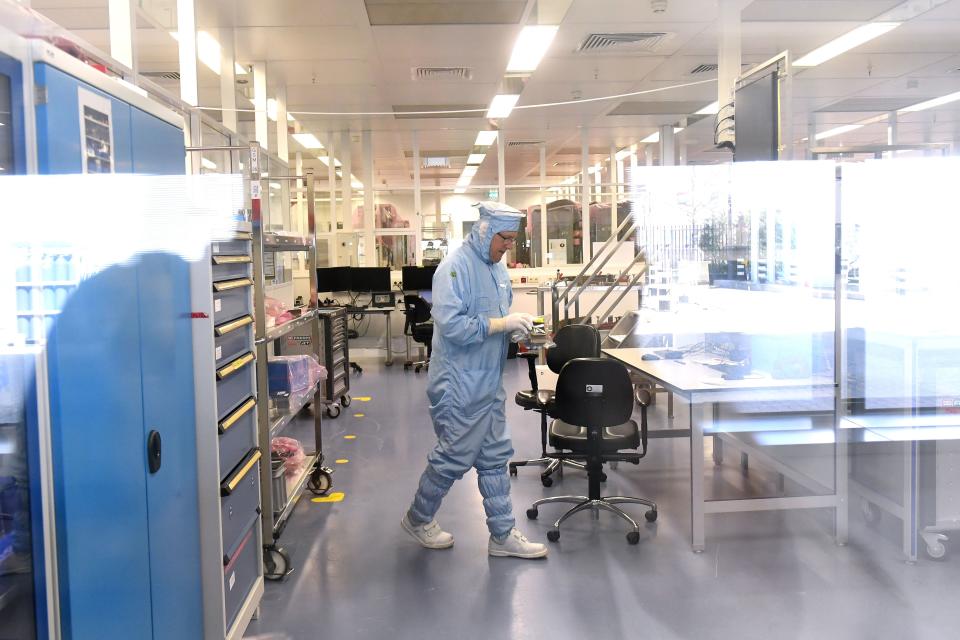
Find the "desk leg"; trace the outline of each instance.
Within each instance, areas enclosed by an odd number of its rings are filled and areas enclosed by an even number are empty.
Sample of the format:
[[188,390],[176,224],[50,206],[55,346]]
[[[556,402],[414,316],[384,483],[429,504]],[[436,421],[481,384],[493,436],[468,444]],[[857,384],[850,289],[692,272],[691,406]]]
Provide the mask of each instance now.
[[672,420],[675,416],[674,411],[674,396],[672,391],[668,391],[668,418]]
[[703,420],[695,414],[702,411],[702,406],[698,406],[692,398],[690,405],[690,430],[691,438],[690,442],[691,470],[691,526],[692,548],[695,553],[701,553],[705,548],[704,517],[705,506],[704,501],[704,449]]
[[905,441],[903,445],[904,482],[902,502],[903,506],[902,533],[904,553],[907,563],[912,564],[916,563],[918,555],[918,504],[919,500],[918,489],[918,470],[917,459],[918,449],[916,441]]
[[849,471],[848,448],[845,432],[838,427],[835,431],[836,453],[836,472],[835,489],[837,504],[835,513],[836,531],[836,543],[840,546],[844,546],[848,543],[849,531]]
[[393,363],[392,338],[391,313],[385,314],[386,322],[386,343],[387,357],[385,362],[386,366],[391,366]]

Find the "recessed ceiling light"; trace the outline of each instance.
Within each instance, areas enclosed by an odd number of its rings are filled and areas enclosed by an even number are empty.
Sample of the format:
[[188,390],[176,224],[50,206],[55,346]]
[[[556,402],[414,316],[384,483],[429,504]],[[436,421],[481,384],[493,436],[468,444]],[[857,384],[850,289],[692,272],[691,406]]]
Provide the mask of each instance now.
[[514,46],[507,68],[507,73],[531,72],[535,70],[548,49],[558,30],[558,26],[536,25],[530,25],[523,28]]
[[833,128],[815,135],[815,140],[820,140],[852,131],[860,128],[865,125],[859,124],[853,124],[849,125],[845,125]]
[[467,165],[477,165],[482,164],[485,158],[485,154],[469,154],[467,161]]
[[842,54],[886,33],[899,26],[901,22],[873,22],[861,26],[833,40],[796,60],[793,64],[800,67],[814,67]]
[[492,144],[496,141],[497,137],[497,131],[480,131],[477,136],[475,143],[475,146],[488,146]]
[[235,75],[247,75],[248,73],[247,68],[242,65],[238,63],[235,63]]
[[202,167],[212,170],[216,170],[218,168],[216,163],[206,158],[202,158],[201,163]]
[[719,111],[719,101],[714,101],[694,113],[700,115],[716,115]]
[[957,92],[950,94],[915,104],[899,110],[899,112],[914,112],[936,107],[955,101],[960,100],[960,92]]
[[302,147],[309,149],[323,149],[324,147],[314,134],[310,133],[295,133],[291,135]]
[[269,182],[269,188],[271,189],[278,190],[282,189],[282,185],[280,183],[274,182]]
[[509,116],[517,102],[519,98],[519,94],[498,94],[493,98],[486,114],[487,118],[492,119],[505,118]]
[[462,187],[456,187],[454,191],[455,194],[464,194],[466,191],[466,189]]
[[461,175],[456,184],[459,187],[464,187],[469,186],[472,180],[472,176]]
[[296,121],[294,116],[288,112],[287,114],[287,118],[288,122],[294,122]]
[[472,165],[468,165],[463,168],[462,175],[472,178],[477,172],[479,167]]

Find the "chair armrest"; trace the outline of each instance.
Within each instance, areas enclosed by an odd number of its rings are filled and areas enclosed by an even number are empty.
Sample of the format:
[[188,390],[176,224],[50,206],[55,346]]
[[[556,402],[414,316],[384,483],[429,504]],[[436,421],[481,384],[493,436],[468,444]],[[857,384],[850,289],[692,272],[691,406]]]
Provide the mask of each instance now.
[[549,390],[541,390],[536,392],[537,402],[538,406],[545,409],[548,408],[553,398],[554,392]]
[[538,381],[536,371],[536,360],[539,355],[535,352],[529,351],[518,353],[517,356],[527,361],[529,379],[531,384],[531,388],[536,395],[539,389],[538,386]]

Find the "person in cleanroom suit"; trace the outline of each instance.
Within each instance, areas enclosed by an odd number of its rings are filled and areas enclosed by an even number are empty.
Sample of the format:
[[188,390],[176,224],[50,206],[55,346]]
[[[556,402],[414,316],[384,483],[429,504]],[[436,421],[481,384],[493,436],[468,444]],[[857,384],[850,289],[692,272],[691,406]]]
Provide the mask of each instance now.
[[500,259],[515,242],[524,214],[502,203],[479,203],[480,216],[464,244],[441,262],[434,275],[432,292],[434,332],[427,393],[437,443],[429,455],[414,500],[401,522],[403,528],[428,549],[451,548],[454,537],[440,528],[434,517],[450,487],[471,468],[476,468],[490,535],[489,555],[534,558],[547,555],[546,545],[530,542],[514,527],[507,465],[513,451],[505,420],[505,392],[501,382],[510,338],[517,339],[530,332],[533,320],[529,314],[509,312],[513,297],[508,273]]

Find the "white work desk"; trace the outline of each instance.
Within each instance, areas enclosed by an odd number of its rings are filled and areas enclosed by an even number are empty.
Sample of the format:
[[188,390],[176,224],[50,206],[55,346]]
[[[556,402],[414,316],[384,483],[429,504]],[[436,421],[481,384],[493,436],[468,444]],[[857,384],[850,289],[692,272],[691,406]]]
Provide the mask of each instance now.
[[[657,350],[645,348],[604,349],[604,354],[622,362],[632,371],[687,400],[691,406],[689,430],[650,431],[651,437],[689,437],[691,469],[691,541],[694,552],[702,552],[705,546],[705,514],[790,509],[835,508],[836,542],[846,544],[848,532],[847,499],[846,439],[834,432],[828,440],[835,445],[835,475],[833,487],[827,487],[813,479],[805,479],[765,454],[761,450],[718,428],[717,422],[721,402],[754,401],[759,395],[769,397],[808,396],[812,393],[833,395],[834,381],[825,378],[781,379],[757,377],[740,380],[724,380],[718,371],[692,360],[642,360],[643,355]],[[724,500],[706,499],[704,493],[704,434],[714,437],[714,463],[722,462],[722,442],[728,442],[743,453],[758,457],[777,471],[814,490],[817,495]],[[817,433],[817,441],[823,443],[823,434]]]

